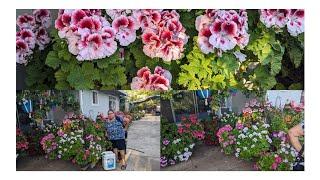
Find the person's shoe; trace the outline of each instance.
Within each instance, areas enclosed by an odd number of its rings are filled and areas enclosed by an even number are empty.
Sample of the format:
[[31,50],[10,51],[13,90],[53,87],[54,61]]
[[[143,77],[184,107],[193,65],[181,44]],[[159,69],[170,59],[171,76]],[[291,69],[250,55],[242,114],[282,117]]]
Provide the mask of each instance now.
[[121,170],[126,170],[127,165],[126,164],[121,166]]

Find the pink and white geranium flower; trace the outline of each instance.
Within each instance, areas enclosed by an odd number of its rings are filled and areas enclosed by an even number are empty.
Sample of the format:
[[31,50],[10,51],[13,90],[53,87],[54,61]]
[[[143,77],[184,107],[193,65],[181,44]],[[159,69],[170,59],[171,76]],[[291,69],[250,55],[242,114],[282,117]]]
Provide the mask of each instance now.
[[118,17],[122,15],[126,16],[132,14],[133,10],[129,9],[106,9],[106,12],[108,16],[110,16],[112,20],[113,20]]
[[135,17],[139,25],[142,29],[142,41],[144,45],[143,50],[146,55],[152,58],[158,57],[166,61],[176,60],[182,58],[184,49],[184,45],[188,42],[188,37],[185,32],[185,28],[184,28],[179,20],[180,16],[175,10],[170,11],[152,10],[136,10],[134,13],[134,17]]
[[66,38],[68,44],[68,48],[71,54],[76,55],[76,57],[79,61],[99,59],[105,58],[110,56],[116,52],[117,48],[117,44],[115,40],[116,36],[116,31],[105,18],[101,16],[101,10],[86,10],[78,9],[76,10],[60,10],[57,18],[55,22],[55,26],[58,32],[60,38]]
[[172,78],[171,73],[168,71],[158,66],[155,69],[155,70],[153,75],[148,67],[144,67],[139,70],[138,69],[137,76],[132,79],[131,88],[133,90],[169,90],[170,88],[170,82]]
[[16,63],[21,64],[27,65],[28,61],[27,58],[33,54],[33,50],[37,45],[40,50],[43,50],[50,41],[51,40],[47,32],[47,28],[51,26],[51,14],[49,10],[43,9],[38,9],[33,11],[33,15],[24,14],[19,16],[16,23],[20,30],[16,34]]
[[225,51],[234,49],[237,45],[238,47],[243,48],[248,44],[249,40],[249,34],[247,33],[248,29],[248,19],[246,11],[240,9],[239,12],[232,10],[206,10],[206,14],[197,17],[195,25],[198,32],[198,37],[197,42],[199,47],[202,52],[206,54],[214,52],[216,48],[220,55],[220,53]]
[[115,18],[112,23],[112,27],[116,30],[116,38],[119,42],[121,46],[127,46],[136,40],[136,30],[140,28],[139,27],[137,24],[137,23],[133,17],[121,15]]
[[260,12],[260,21],[268,28],[272,28],[270,27],[281,29],[279,28],[284,28],[286,25],[288,31],[291,36],[296,36],[304,32],[304,10],[302,9],[262,9],[258,12]]

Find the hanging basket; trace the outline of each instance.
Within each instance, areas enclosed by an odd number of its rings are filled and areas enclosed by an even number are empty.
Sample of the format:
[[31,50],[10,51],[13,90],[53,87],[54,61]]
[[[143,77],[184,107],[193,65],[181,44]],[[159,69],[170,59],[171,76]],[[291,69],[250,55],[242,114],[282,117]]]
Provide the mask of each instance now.
[[205,104],[207,107],[208,103],[208,100],[207,100],[210,96],[211,98],[212,92],[213,91],[207,90],[198,90],[197,89],[196,94],[200,99],[204,99],[205,100]]

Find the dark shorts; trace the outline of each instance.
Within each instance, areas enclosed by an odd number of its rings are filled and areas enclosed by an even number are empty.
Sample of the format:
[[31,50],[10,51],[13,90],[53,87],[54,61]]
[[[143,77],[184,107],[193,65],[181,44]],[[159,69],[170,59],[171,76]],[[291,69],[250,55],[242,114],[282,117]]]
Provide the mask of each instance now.
[[112,146],[114,150],[115,148],[119,150],[126,150],[126,144],[125,139],[121,139],[117,140],[111,140]]

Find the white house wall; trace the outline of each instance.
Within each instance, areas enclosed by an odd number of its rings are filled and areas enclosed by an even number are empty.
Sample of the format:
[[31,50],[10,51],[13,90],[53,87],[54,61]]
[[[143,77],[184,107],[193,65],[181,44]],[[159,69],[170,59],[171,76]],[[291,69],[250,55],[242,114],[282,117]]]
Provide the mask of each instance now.
[[300,90],[270,90],[268,91],[267,92],[267,97],[269,101],[274,106],[283,108],[285,104],[291,102],[291,101],[295,101],[296,103],[300,103],[300,100],[302,91]]
[[[80,101],[80,108],[82,112],[84,115],[93,119],[97,118],[95,117],[100,113],[102,113],[106,115],[109,109],[109,96],[112,96],[108,94],[100,92],[101,91],[96,91],[98,94],[98,104],[93,104],[92,101],[93,96],[92,93],[93,91],[82,90],[79,95],[81,100]],[[116,107],[115,111],[119,111],[120,102],[119,97],[115,96],[113,96],[116,100]],[[82,92],[82,96],[81,94]]]
[[93,119],[95,119],[98,114],[101,113],[105,114],[106,116],[108,109],[109,111],[109,96],[105,94],[98,91],[95,92],[98,92],[98,104],[93,104],[92,101],[92,91],[87,91],[83,90],[82,93],[82,104],[80,105],[81,107],[82,112],[84,115]]

